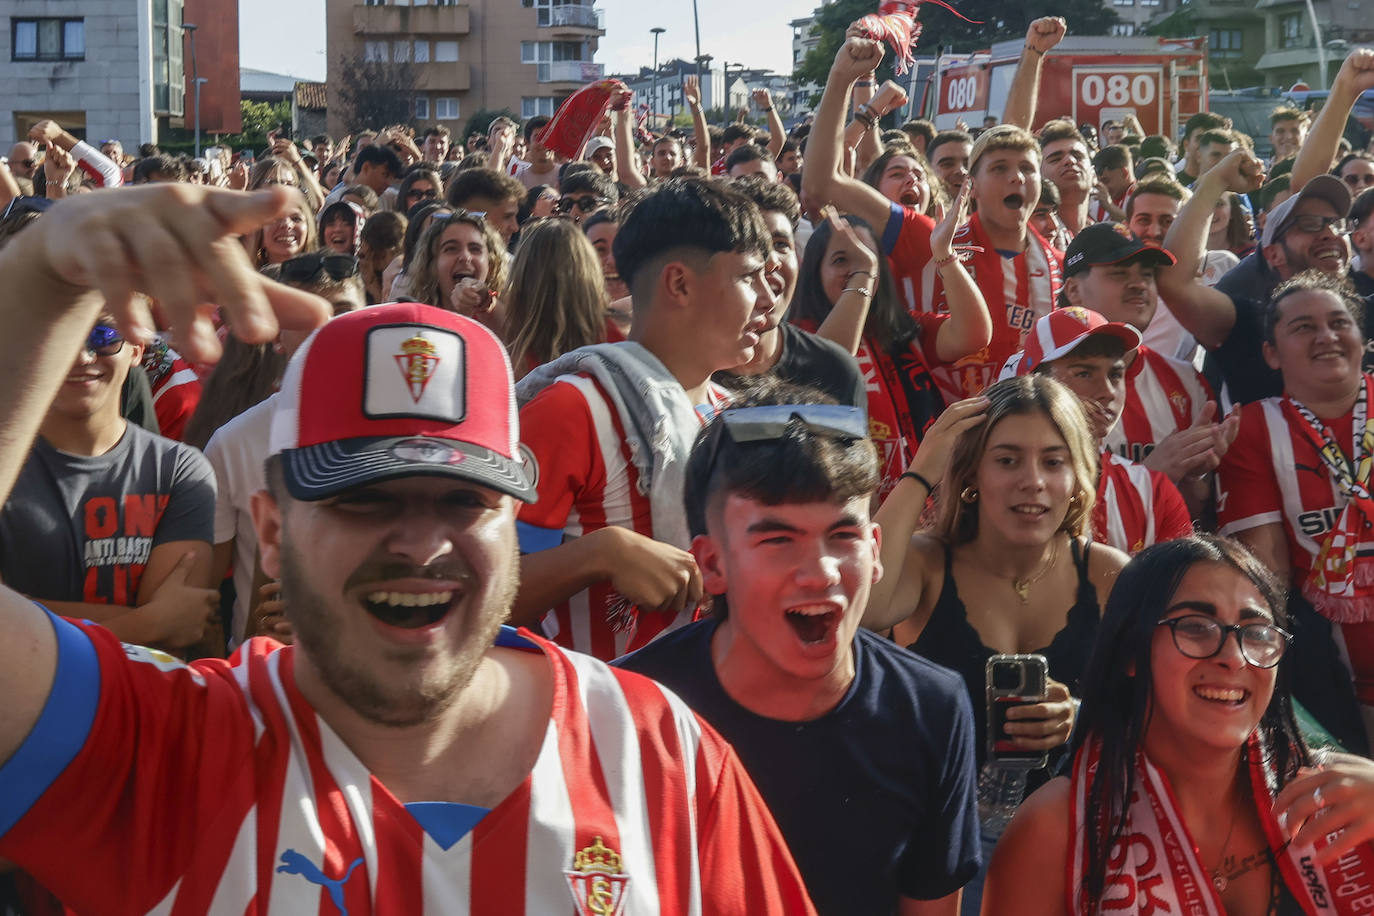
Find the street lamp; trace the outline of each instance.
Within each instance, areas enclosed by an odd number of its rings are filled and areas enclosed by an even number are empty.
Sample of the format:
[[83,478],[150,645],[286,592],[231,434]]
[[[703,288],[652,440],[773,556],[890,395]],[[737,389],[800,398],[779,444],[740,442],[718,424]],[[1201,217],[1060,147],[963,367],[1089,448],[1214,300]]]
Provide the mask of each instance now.
[[194,89],[194,121],[195,143],[195,155],[198,159],[201,154],[200,119],[200,101],[202,80],[198,76],[198,70],[195,45],[195,33],[198,27],[194,24],[182,23],[183,32],[189,33],[190,37],[191,56],[193,73],[192,77]]
[[658,44],[659,36],[667,30],[660,27],[655,27],[650,30],[654,37],[653,71],[652,82],[652,100],[649,113],[651,125],[656,123],[655,118],[655,110],[659,106],[658,87]]
[[[710,65],[714,58],[712,55],[707,54],[699,55],[696,59],[698,76],[698,90],[700,95],[703,108],[707,110],[710,106],[707,105],[705,83],[703,83],[701,77],[703,65],[704,63],[708,79],[710,75]],[[712,95],[714,100],[714,91]]]

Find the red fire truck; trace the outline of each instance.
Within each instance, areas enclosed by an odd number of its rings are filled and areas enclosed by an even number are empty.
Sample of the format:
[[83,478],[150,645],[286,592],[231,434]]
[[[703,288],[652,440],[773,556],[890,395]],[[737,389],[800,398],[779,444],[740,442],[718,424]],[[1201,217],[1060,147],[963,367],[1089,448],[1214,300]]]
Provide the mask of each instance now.
[[[1205,39],[1101,36],[1068,36],[1045,56],[1033,130],[1054,118],[1068,117],[1077,124],[1090,123],[1100,130],[1102,123],[1135,114],[1147,134],[1163,134],[1176,139],[1189,116],[1207,109],[1207,67]],[[989,50],[968,54],[944,54],[939,57],[929,86],[913,86],[912,99],[925,98],[925,110],[940,130],[954,128],[960,119],[971,127],[981,127],[986,116],[1000,119],[1025,41],[1020,39],[994,44]]]

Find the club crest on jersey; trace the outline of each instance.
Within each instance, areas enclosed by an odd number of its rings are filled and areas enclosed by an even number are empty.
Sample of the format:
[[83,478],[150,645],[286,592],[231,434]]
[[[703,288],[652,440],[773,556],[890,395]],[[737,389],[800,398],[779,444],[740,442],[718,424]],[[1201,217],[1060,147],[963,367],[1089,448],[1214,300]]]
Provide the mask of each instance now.
[[1168,398],[1178,412],[1182,413],[1187,410],[1187,399],[1184,393],[1177,391],[1169,393]]
[[400,353],[395,354],[395,359],[402,373],[413,400],[418,404],[440,361],[434,344],[418,334],[402,342]]
[[604,844],[601,836],[596,836],[593,844],[577,852],[571,869],[564,872],[579,916],[622,916],[627,900],[627,888],[631,877],[623,871],[622,857]]

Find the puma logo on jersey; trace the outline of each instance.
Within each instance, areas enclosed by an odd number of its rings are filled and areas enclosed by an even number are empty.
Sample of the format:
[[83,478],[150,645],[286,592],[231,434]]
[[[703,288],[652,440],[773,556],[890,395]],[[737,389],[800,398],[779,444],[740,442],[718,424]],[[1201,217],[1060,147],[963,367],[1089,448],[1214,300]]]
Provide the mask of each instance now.
[[310,883],[322,886],[328,893],[340,916],[349,916],[344,899],[344,887],[351,877],[354,870],[364,862],[363,858],[357,858],[347,868],[342,878],[336,879],[329,878],[313,863],[302,854],[292,849],[287,849],[281,855],[281,863],[275,872],[301,876]]

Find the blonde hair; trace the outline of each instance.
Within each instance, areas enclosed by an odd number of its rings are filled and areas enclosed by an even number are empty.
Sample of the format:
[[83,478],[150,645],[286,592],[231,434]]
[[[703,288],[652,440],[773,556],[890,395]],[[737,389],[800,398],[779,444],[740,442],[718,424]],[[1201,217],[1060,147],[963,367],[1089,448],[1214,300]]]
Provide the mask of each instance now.
[[1004,124],[982,131],[971,147],[968,170],[970,175],[975,173],[980,158],[986,153],[1001,150],[1013,150],[1023,152],[1034,152],[1038,160],[1041,156],[1041,147],[1036,137],[1026,129],[1013,125]]
[[513,261],[510,280],[501,297],[508,310],[506,342],[515,373],[523,374],[531,357],[537,365],[550,361],[571,350],[605,341],[605,312],[607,301],[603,273],[595,250],[580,228],[569,219],[547,219],[526,227]]
[[[319,232],[309,202],[303,194],[298,193],[293,196],[293,209],[304,217],[304,238],[300,254],[313,253],[319,246]],[[269,223],[243,236],[244,245],[255,268],[262,268],[268,264],[263,243],[263,234]]]
[[1033,374],[999,381],[982,392],[989,401],[986,420],[962,434],[954,445],[938,493],[935,524],[930,532],[952,546],[972,541],[978,534],[978,504],[965,503],[960,495],[973,484],[993,429],[1004,419],[1011,416],[1042,414],[1050,420],[1067,445],[1075,478],[1073,495],[1060,529],[1075,537],[1087,532],[1095,498],[1099,466],[1096,446],[1080,401],[1065,385],[1047,376]]
[[464,223],[473,227],[482,235],[487,247],[489,264],[486,282],[487,289],[495,296],[506,282],[507,258],[504,242],[483,217],[458,208],[449,215],[436,214],[417,241],[411,263],[398,280],[394,290],[395,294],[442,308],[450,308],[447,303],[440,301],[439,284],[435,267],[443,233],[455,223]]

